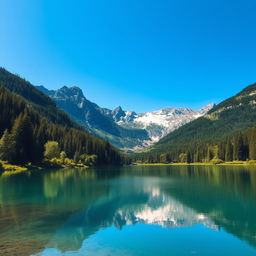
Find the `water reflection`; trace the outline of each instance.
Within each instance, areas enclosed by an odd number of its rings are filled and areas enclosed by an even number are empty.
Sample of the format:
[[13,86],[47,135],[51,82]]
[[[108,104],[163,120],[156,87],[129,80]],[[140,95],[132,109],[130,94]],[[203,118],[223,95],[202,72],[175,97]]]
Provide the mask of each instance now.
[[218,167],[212,166],[206,167],[176,166],[172,167],[164,166],[162,167],[143,167],[101,168],[85,170],[66,170],[35,172],[0,178],[0,251],[7,255],[12,255],[13,251],[18,251],[20,255],[29,255],[43,252],[45,248],[56,248],[60,251],[78,251],[88,239],[102,230],[111,227],[121,230],[125,227],[142,224],[164,227],[169,229],[202,225],[208,229],[218,231],[222,229],[246,241],[256,247],[256,200],[256,170],[238,167]]
[[[123,191],[129,188],[125,188],[124,184],[119,184],[123,186],[114,187],[114,192],[109,190],[109,196],[101,199],[91,204],[90,206],[71,216],[68,220],[56,233],[51,241],[47,246],[50,248],[57,248],[63,251],[77,251],[82,246],[83,240],[89,237],[100,229],[110,227],[114,225],[117,229],[121,230],[125,226],[130,225],[134,225],[138,223],[156,225],[168,228],[172,228],[192,226],[198,224],[202,224],[210,228],[219,229],[210,218],[201,213],[198,213],[194,210],[188,207],[171,197],[162,193],[157,188],[149,189],[141,188],[141,186],[133,187],[133,191],[129,193]],[[146,179],[143,183],[147,183]]]

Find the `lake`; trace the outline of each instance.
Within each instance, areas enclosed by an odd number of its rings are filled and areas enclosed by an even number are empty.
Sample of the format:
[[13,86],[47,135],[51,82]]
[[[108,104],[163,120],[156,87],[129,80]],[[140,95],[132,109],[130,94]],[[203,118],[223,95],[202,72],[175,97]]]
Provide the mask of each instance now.
[[128,166],[126,167],[102,167],[83,170],[77,169],[46,170],[20,173],[20,174],[0,176],[0,255],[9,256],[25,256],[29,255],[44,256],[96,256],[127,256],[136,255],[147,256],[164,255],[187,256],[191,255],[212,256],[216,255],[249,256],[256,256],[256,167],[208,166]]

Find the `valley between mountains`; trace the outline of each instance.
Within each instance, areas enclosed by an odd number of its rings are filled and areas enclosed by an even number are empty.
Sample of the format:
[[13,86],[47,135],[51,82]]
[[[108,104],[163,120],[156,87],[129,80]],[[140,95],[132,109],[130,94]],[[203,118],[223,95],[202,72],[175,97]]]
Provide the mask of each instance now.
[[149,146],[157,142],[166,135],[184,125],[208,113],[216,104],[212,103],[199,110],[195,110],[187,108],[166,108],[150,112],[140,113],[124,110],[120,106],[112,110],[106,108],[102,108],[96,104],[87,99],[80,88],[75,86],[69,87],[65,86],[57,90],[49,90],[43,86],[37,86],[35,87],[51,98],[55,102],[57,106],[65,112],[74,120],[91,132],[91,133],[109,141],[113,145],[125,151],[129,151],[140,150]]

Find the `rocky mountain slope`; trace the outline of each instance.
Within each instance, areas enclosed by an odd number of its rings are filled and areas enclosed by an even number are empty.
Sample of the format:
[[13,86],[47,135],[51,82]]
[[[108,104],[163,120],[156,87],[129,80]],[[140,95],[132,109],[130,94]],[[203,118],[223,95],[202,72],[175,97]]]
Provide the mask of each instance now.
[[244,89],[236,95],[223,101],[212,109],[205,115],[183,126],[164,137],[152,147],[152,151],[161,152],[171,151],[169,152],[177,151],[184,152],[189,146],[194,147],[194,145],[205,145],[215,143],[219,141],[224,140],[233,136],[239,132],[245,131],[250,128],[255,126],[256,118],[256,84],[252,84]]
[[158,141],[169,133],[175,130],[185,124],[193,120],[206,114],[215,104],[210,104],[199,110],[194,110],[186,108],[167,108],[156,111],[143,113],[137,113],[133,111],[124,111],[120,106],[113,110],[102,108],[87,99],[79,87],[67,87],[65,86],[57,90],[49,90],[42,86],[38,86],[37,88],[50,97],[57,105],[60,108],[71,116],[76,121],[85,127],[93,133],[101,137],[110,141],[114,145],[123,149],[138,149],[146,147]]
[[64,111],[74,120],[83,126],[89,131],[94,134],[108,141],[112,144],[122,149],[126,150],[134,147],[138,145],[143,146],[145,142],[150,140],[150,139],[146,131],[142,129],[132,128],[125,128],[115,123],[105,112],[111,110],[104,110],[94,103],[85,98],[81,89],[77,87],[67,87],[65,86],[55,91],[49,90],[42,86],[36,87],[41,91],[47,95],[56,103],[58,107]]
[[199,110],[195,110],[187,108],[166,108],[151,112],[140,113],[138,114],[132,111],[123,111],[121,107],[116,108],[112,113],[112,118],[115,122],[121,126],[128,127],[145,129],[147,131],[152,142],[156,142],[163,137],[187,123],[204,115],[215,106],[212,103]]

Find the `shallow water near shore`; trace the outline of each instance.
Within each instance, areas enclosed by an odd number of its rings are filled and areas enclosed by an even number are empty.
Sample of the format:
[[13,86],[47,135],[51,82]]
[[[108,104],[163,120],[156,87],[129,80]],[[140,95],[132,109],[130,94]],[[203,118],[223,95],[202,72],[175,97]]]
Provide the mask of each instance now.
[[222,166],[130,166],[128,167],[102,167],[83,170],[79,169],[46,170],[22,173],[8,176],[0,176],[0,255],[11,256],[16,255],[23,256],[27,255],[48,256],[97,255],[101,256],[114,255],[128,256],[133,255],[173,255],[178,256],[191,255],[214,256],[212,255],[256,256],[256,167]]

